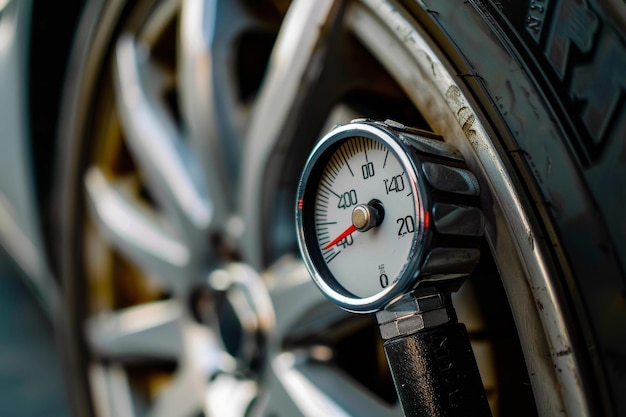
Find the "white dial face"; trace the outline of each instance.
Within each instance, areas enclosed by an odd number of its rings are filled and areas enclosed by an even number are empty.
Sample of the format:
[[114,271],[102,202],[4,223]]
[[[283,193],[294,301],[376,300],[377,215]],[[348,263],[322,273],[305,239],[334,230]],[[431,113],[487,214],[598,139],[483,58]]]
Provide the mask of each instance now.
[[[315,198],[315,220],[317,241],[326,264],[336,280],[342,287],[356,296],[363,298],[376,295],[398,280],[407,262],[415,236],[419,229],[419,220],[416,216],[415,198],[409,178],[400,162],[388,148],[380,142],[365,137],[353,137],[346,140],[334,153],[324,169]],[[384,217],[381,223],[362,233],[353,226],[353,210],[359,205],[369,207],[382,206]]]

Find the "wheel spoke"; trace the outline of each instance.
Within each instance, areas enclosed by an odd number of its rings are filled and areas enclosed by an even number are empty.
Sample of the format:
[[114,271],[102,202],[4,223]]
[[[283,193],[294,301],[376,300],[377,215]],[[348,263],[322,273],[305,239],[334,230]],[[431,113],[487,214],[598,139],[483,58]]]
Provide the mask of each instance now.
[[105,366],[97,365],[92,365],[89,373],[89,377],[92,385],[92,389],[96,402],[99,417],[135,417],[135,412],[133,405],[129,383],[126,373],[122,367],[118,365]]
[[[219,374],[212,382],[209,388],[207,396],[207,405],[208,415],[212,416],[227,417],[238,417],[245,416],[250,404],[257,397],[257,384],[249,380],[242,380],[227,374]],[[223,398],[229,398],[231,401],[224,401]]]
[[120,359],[137,357],[168,360],[174,360],[179,358],[183,351],[181,329],[181,312],[179,306],[173,301],[159,301],[111,313],[105,313],[86,320],[86,332],[88,341],[96,353],[104,357]]
[[[333,321],[337,321],[349,315],[330,303],[315,286],[302,262],[293,260],[287,265],[279,265],[280,271],[276,272],[270,270],[277,285],[270,287],[270,293],[275,312],[275,327],[273,333],[277,345],[282,345],[283,340],[295,329],[301,328],[303,317],[321,306],[331,307],[331,311],[338,313],[327,317],[333,317]],[[325,322],[322,327],[332,323]]]
[[[283,403],[279,407],[290,407],[304,417],[324,415],[339,417],[345,417],[358,416],[369,417],[379,416],[398,417],[403,415],[399,407],[388,406],[379,401],[373,396],[365,391],[353,381],[328,365],[307,363],[305,358],[293,353],[285,353],[275,358],[272,363],[272,369],[278,381],[287,394],[291,404],[287,405]],[[268,404],[269,415],[280,410],[272,410],[272,404]]]
[[89,201],[89,207],[100,231],[117,249],[134,262],[149,275],[161,280],[166,286],[176,288],[185,284],[189,272],[190,254],[188,248],[162,225],[148,209],[141,207],[138,199],[129,196],[129,192],[125,190],[122,183],[109,183],[98,169],[93,168],[86,174],[85,185]]
[[183,117],[189,129],[193,147],[200,156],[214,209],[215,220],[213,226],[219,228],[232,210],[234,194],[240,166],[240,144],[242,139],[240,134],[246,113],[244,106],[240,101],[236,77],[235,56],[237,41],[242,32],[253,23],[238,1],[192,0],[184,0],[182,7],[179,64],[182,75],[179,79],[179,84]]
[[[222,414],[206,413],[206,410],[211,410],[214,406],[207,401],[211,399],[211,391],[219,378],[213,375],[226,375],[235,371],[236,365],[234,359],[223,350],[216,337],[211,331],[200,325],[184,320],[181,337],[184,345],[184,352],[174,379],[158,397],[150,413],[150,417],[180,417],[197,415],[201,411],[210,416],[216,415],[222,417]],[[222,403],[224,398],[230,398],[229,405],[234,409],[246,409],[236,402],[241,399],[232,390],[221,391],[222,397],[217,397]],[[186,400],[181,403],[181,397]],[[214,379],[211,383],[207,381]]]
[[203,409],[204,403],[203,399],[204,395],[203,389],[204,385],[203,380],[192,373],[193,372],[178,372],[174,379],[158,397],[154,406],[149,415],[151,417],[187,417],[197,415]]
[[[397,407],[387,405],[370,392],[346,375],[333,364],[334,345],[343,341],[350,334],[368,325],[369,321],[362,321],[332,304],[322,295],[312,282],[301,260],[289,262],[284,260],[266,273],[276,285],[270,285],[272,302],[276,311],[276,326],[268,343],[271,354],[271,370],[274,380],[270,384],[276,384],[263,402],[269,415],[274,411],[279,415],[386,416],[400,416],[401,412]],[[281,410],[272,409],[274,403],[280,404]]]
[[159,98],[160,91],[166,82],[164,73],[142,55],[143,51],[129,34],[121,37],[116,46],[114,79],[116,104],[129,148],[143,173],[143,177],[155,198],[171,216],[190,232],[207,230],[211,221],[212,206],[204,193],[203,181],[197,162],[182,138],[171,116],[165,108],[163,100]]
[[[246,227],[245,239],[241,240],[240,245],[248,262],[259,268],[263,262],[263,252],[261,239],[262,229],[265,222],[261,219],[268,170],[272,153],[277,150],[285,126],[301,94],[300,87],[306,75],[311,69],[310,64],[319,44],[319,40],[338,7],[335,0],[322,0],[314,2],[305,0],[295,0],[291,5],[285,18],[277,39],[263,84],[253,111],[247,133],[243,159],[242,185],[239,195],[239,205]],[[313,62],[313,68],[322,69],[322,62]],[[308,132],[315,137],[318,132]],[[309,74],[314,78],[317,74]]]

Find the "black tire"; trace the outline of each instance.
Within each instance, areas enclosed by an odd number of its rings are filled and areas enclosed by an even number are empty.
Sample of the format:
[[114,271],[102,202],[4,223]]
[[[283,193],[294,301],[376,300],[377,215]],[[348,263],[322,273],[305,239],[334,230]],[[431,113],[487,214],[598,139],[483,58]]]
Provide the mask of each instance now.
[[623,208],[626,203],[626,82],[625,9],[622,2],[537,1],[521,2],[473,1],[443,1],[407,2],[407,6],[440,46],[453,64],[459,81],[480,104],[502,142],[503,149],[525,185],[537,217],[543,225],[543,236],[533,236],[551,247],[554,261],[560,271],[562,288],[570,304],[572,326],[577,327],[579,338],[575,349],[584,354],[589,372],[581,383],[595,398],[594,415],[626,415],[626,331],[626,217]]

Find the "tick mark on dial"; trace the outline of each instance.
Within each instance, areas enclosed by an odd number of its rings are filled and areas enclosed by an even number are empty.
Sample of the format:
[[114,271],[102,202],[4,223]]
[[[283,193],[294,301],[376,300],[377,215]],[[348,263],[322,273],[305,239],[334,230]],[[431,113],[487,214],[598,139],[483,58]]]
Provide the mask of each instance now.
[[340,198],[340,195],[336,193],[327,185],[322,182],[321,186],[325,187],[325,188],[338,198]]
[[345,146],[342,146],[340,149],[340,153],[343,158],[346,165],[352,177],[354,177],[354,174],[348,162],[348,159],[346,155],[346,151]]
[[332,251],[328,253],[332,254],[333,255],[325,259],[326,263],[328,264],[334,259],[342,252],[340,251],[334,253]]

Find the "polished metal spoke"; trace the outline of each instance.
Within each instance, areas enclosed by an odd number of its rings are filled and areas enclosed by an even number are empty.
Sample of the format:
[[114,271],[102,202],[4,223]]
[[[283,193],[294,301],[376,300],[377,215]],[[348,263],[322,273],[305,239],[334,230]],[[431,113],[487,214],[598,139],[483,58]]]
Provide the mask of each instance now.
[[[353,323],[354,317],[329,302],[318,290],[312,282],[306,269],[301,261],[294,259],[290,261],[283,260],[268,271],[271,298],[276,312],[276,325],[268,342],[268,348],[270,353],[271,371],[274,387],[269,394],[270,398],[265,400],[265,414],[313,416],[324,415],[341,417],[346,416],[402,416],[399,407],[386,405],[356,382],[345,375],[332,362],[333,350],[325,344],[335,339],[329,330]],[[274,404],[279,404],[285,409],[273,409]]]
[[[272,53],[265,78],[253,110],[245,141],[246,145],[243,152],[241,187],[239,194],[239,211],[243,217],[245,225],[245,239],[241,239],[239,243],[247,262],[258,268],[263,264],[262,232],[264,227],[271,219],[263,219],[263,202],[274,196],[267,196],[268,170],[273,152],[280,152],[278,148],[283,132],[284,127],[288,124],[290,116],[299,97],[301,84],[307,73],[311,71],[312,58],[316,51],[323,31],[338,6],[335,0],[323,0],[317,1],[297,0],[292,3],[284,20]],[[323,62],[315,62],[316,68],[321,71]]]
[[98,412],[98,417],[134,417],[136,415],[131,394],[130,386],[127,375],[122,366],[118,365],[113,365],[107,366],[99,365],[92,365],[89,370],[89,379],[91,383],[92,392]]
[[[216,375],[228,375],[234,372],[236,368],[235,360],[223,350],[222,346],[214,333],[205,327],[191,321],[187,318],[183,318],[180,336],[184,350],[181,355],[178,367],[172,381],[157,398],[149,414],[152,417],[175,417],[196,416],[201,410],[206,415],[211,416],[222,417],[222,415],[207,412],[212,406],[208,401],[211,388],[215,382],[208,382],[213,379],[217,380]],[[245,410],[240,403],[243,399],[229,391],[222,392],[230,397],[229,405],[234,409]],[[246,406],[251,401],[250,394],[244,401]],[[220,401],[224,400],[223,396]]]
[[286,352],[273,359],[272,364],[272,371],[281,387],[287,395],[280,404],[281,409],[276,409],[271,399],[268,402],[266,413],[284,414],[284,409],[292,410],[290,415],[301,415],[305,417],[320,416],[350,417],[354,416],[371,417],[377,416],[384,417],[399,417],[403,415],[401,409],[397,406],[386,405],[366,391],[354,381],[329,365],[310,363],[306,354]]
[[114,312],[100,314],[87,320],[86,325],[86,332],[88,343],[97,354],[103,357],[120,361],[127,359],[140,357],[146,359],[177,360],[183,352],[181,328],[181,315],[180,306],[175,302],[170,300],[150,303]]
[[[258,393],[258,387],[256,382],[227,374],[220,374],[215,377],[208,389],[206,399],[206,407],[209,416],[224,417],[239,417],[248,415],[247,411],[252,401],[256,400]],[[224,401],[223,398],[229,398],[231,401]]]
[[180,289],[187,285],[191,273],[190,266],[191,256],[188,246],[182,241],[147,207],[142,205],[132,191],[132,185],[122,181],[110,182],[98,168],[90,168],[85,177],[85,186],[88,199],[88,207],[100,231],[107,240],[123,254],[138,265],[146,274],[158,280],[167,288]]
[[204,407],[204,403],[203,398],[205,394],[204,389],[204,381],[200,379],[194,378],[194,375],[188,372],[179,372],[156,400],[152,410],[147,414],[151,417],[188,417],[197,416]]
[[[268,274],[271,278],[269,289],[273,307],[276,313],[272,342],[276,342],[277,346],[282,345],[283,340],[295,329],[299,328],[303,317],[322,306],[331,306],[332,310],[337,312],[338,316],[342,318],[347,317],[349,313],[344,312],[330,303],[317,288],[311,279],[303,263],[297,259],[283,260],[280,264],[269,270]],[[326,325],[331,324],[327,321]]]
[[236,47],[242,33],[257,23],[244,10],[239,1],[185,0],[182,5],[180,39],[179,66],[181,75],[178,80],[183,118],[189,129],[192,145],[201,159],[215,217],[212,227],[217,230],[223,229],[229,215],[232,211],[239,173],[242,133],[247,113],[246,107],[239,97],[236,75]]
[[156,200],[174,221],[178,222],[189,240],[202,249],[202,240],[200,236],[209,226],[212,220],[212,206],[206,194],[204,182],[197,160],[188,149],[188,144],[184,141],[178,128],[159,95],[164,86],[166,76],[149,58],[148,52],[135,42],[133,36],[125,35],[118,40],[115,51],[115,61],[114,80],[116,105],[129,148],[143,175],[143,179]]

